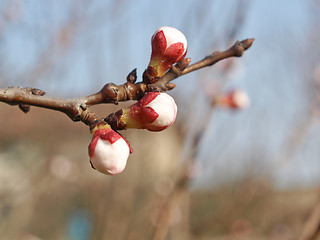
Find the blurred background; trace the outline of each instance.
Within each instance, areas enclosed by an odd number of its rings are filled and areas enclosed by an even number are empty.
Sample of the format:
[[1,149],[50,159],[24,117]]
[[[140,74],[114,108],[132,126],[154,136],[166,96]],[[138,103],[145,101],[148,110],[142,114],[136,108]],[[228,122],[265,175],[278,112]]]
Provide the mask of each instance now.
[[[79,1],[0,0],[0,88],[12,86],[35,87],[44,90],[48,96],[66,98],[80,97],[97,92],[107,83],[123,84],[129,71],[137,67],[139,80],[148,63],[151,51],[150,38],[159,26],[174,26],[184,33],[188,41],[188,56],[193,63],[213,52],[227,49],[237,40],[256,38],[253,46],[240,58],[227,59],[213,66],[183,76],[173,81],[178,86],[170,93],[175,99],[179,109],[177,122],[165,132],[153,133],[142,130],[130,130],[123,132],[134,150],[123,173],[112,177],[103,175],[91,169],[87,149],[91,137],[88,129],[83,123],[75,123],[61,113],[33,107],[27,115],[15,107],[0,103],[0,239],[36,240],[48,239],[87,240],[91,239],[132,240],[157,239],[193,239],[197,240],[224,239],[320,239],[310,235],[315,224],[319,224],[320,184],[319,86],[320,82],[320,0],[255,1],[251,0],[157,1],[101,0]],[[244,89],[251,99],[250,108],[240,111],[210,106],[210,102],[217,95],[236,88]],[[132,103],[123,103],[118,106],[107,105],[92,107],[102,117]]]

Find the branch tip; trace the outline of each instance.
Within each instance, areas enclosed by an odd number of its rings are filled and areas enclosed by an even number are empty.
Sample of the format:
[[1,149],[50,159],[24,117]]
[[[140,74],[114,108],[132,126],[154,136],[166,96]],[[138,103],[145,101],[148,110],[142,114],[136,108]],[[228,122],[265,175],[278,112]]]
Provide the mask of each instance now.
[[241,42],[245,50],[249,49],[252,45],[255,39],[253,38],[249,38],[251,39],[246,39],[242,41]]
[[133,69],[128,75],[127,78],[127,82],[134,83],[136,82],[137,78],[137,68]]
[[166,84],[167,90],[171,90],[175,88],[176,86],[176,84],[170,82]]

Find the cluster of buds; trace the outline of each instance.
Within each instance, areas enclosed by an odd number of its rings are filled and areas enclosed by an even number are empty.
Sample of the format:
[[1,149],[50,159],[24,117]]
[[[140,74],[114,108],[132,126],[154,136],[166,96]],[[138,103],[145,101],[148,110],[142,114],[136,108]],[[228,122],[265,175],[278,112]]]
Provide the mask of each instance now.
[[[130,153],[132,153],[129,142],[117,132],[114,130],[121,130],[130,128],[141,129],[146,129],[150,131],[161,131],[172,125],[176,119],[177,111],[177,107],[173,98],[166,93],[154,92],[148,92],[138,101],[128,108],[120,110],[107,116],[104,120],[97,123],[92,128],[92,140],[89,146],[89,153],[91,166],[98,171],[102,173],[112,175],[120,173],[124,170]],[[154,34],[151,39],[152,47],[152,52],[150,62],[143,76],[144,83],[151,84],[155,82],[160,78],[176,63],[184,59],[187,52],[187,41],[184,35],[176,29],[171,27],[160,27]],[[246,108],[249,104],[249,99],[246,93],[241,90],[233,90],[227,94],[220,96],[211,103],[218,105],[235,109]]]
[[220,96],[216,99],[213,100],[212,104],[233,109],[243,109],[247,108],[250,104],[250,101],[248,96],[246,92],[240,89],[234,89],[227,93]]
[[[92,130],[92,140],[89,146],[89,153],[91,166],[95,169],[102,173],[112,175],[117,174],[123,171],[126,165],[129,155],[132,151],[130,147],[129,142],[113,129],[120,130],[129,128],[144,129],[151,131],[161,131],[172,125],[176,118],[177,112],[177,107],[173,98],[166,93],[152,92],[148,92],[137,102],[128,108],[120,110],[109,115],[104,121],[100,121]],[[158,29],[152,37],[152,52],[150,62],[143,76],[145,83],[154,83],[161,77],[171,68],[173,64],[185,58],[187,50],[187,42],[185,37],[181,32],[174,28],[170,27],[163,27]]]
[[89,152],[91,167],[104,174],[112,175],[120,173],[124,170],[130,153],[133,153],[129,143],[125,138],[111,128],[120,130],[128,128],[145,129],[152,131],[161,131],[172,125],[176,118],[177,112],[177,107],[173,98],[166,93],[150,92],[145,94],[143,98],[128,108],[119,110],[115,113],[109,115],[106,119],[95,126],[91,132],[92,134],[92,140],[89,146]]
[[187,50],[187,41],[185,35],[175,28],[171,27],[160,27],[154,34],[151,39],[152,51],[150,61],[148,66],[144,74],[144,80],[150,83],[157,81],[157,79],[163,76],[172,66],[175,63],[182,60],[186,56]]

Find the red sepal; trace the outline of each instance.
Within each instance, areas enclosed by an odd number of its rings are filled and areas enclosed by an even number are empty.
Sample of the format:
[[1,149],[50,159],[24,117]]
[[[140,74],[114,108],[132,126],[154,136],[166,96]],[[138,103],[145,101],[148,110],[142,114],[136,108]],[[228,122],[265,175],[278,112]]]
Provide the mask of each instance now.
[[150,107],[143,107],[141,110],[141,121],[145,124],[150,124],[156,120],[159,116],[160,115],[156,112]]
[[112,129],[111,131],[103,132],[100,134],[100,138],[103,140],[107,140],[108,141],[112,144],[121,138],[121,135],[120,135],[114,131]]
[[92,158],[94,157],[94,154],[97,143],[99,139],[106,140],[110,142],[112,144],[117,141],[121,138],[123,138],[127,144],[129,148],[130,154],[133,152],[129,142],[123,137],[121,135],[110,128],[105,128],[103,129],[97,129],[94,133],[92,137],[92,140],[88,147],[89,153],[89,157]]
[[[179,42],[177,42],[168,47],[166,51],[165,52],[166,61],[171,62],[171,64],[172,64],[182,59],[181,55],[182,55],[185,50],[184,45],[183,43]],[[185,55],[184,53],[183,58]]]
[[155,112],[152,108],[148,107],[144,107],[147,105],[155,99],[161,93],[157,92],[147,92],[142,99],[130,107],[130,115],[137,121],[142,124],[143,128],[145,128],[145,125],[153,122],[158,118],[159,114]]
[[94,152],[99,138],[98,136],[94,138],[93,138],[88,147],[89,157],[92,158],[94,157]]
[[164,33],[163,30],[161,30],[153,36],[151,41],[152,45],[152,55],[157,56],[162,56],[164,53],[167,47],[167,41]]
[[168,127],[170,126],[161,126],[163,127],[159,126],[149,126],[145,129],[148,129],[150,131],[157,131],[155,132],[161,131],[167,128]]
[[142,99],[138,102],[140,104],[138,105],[145,106],[147,105],[152,101],[159,95],[160,95],[160,92],[149,92],[147,93],[146,93]]

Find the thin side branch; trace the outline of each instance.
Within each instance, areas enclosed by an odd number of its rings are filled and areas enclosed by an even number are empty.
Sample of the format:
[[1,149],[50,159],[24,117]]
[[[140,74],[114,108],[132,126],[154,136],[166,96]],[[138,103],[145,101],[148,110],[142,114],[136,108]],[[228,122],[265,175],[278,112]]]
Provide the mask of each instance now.
[[311,213],[309,218],[307,220],[299,240],[315,240],[319,239],[320,235],[320,203],[318,203],[315,207]]
[[27,113],[30,106],[35,106],[63,112],[74,121],[81,121],[90,126],[99,120],[95,115],[95,114],[89,111],[88,107],[99,104],[106,103],[111,103],[116,104],[119,102],[131,100],[139,100],[146,92],[157,91],[165,92],[174,88],[176,86],[171,81],[181,76],[208,66],[212,66],[217,62],[224,59],[232,57],[240,57],[252,44],[255,39],[247,39],[240,42],[238,40],[232,47],[225,51],[221,52],[216,52],[189,66],[190,58],[185,59],[175,65],[161,78],[157,82],[150,84],[146,84],[144,81],[136,83],[136,70],[134,70],[127,76],[127,82],[121,85],[117,85],[112,83],[107,84],[98,92],[89,96],[78,98],[68,99],[54,98],[43,96],[45,93],[40,90],[32,88],[24,88],[15,87],[4,89],[0,89],[0,101],[12,105],[19,105],[20,109]]
[[245,51],[251,47],[254,41],[253,37],[252,39],[247,39],[240,42],[241,41],[236,41],[233,46],[232,46],[227,50],[223,52],[215,52],[212,54],[206,57],[202,60],[198,62],[191,65],[184,70],[182,74],[186,74],[193,71],[200,69],[204,67],[211,66],[216,63],[224,59],[232,57],[241,57]]
[[[244,52],[252,46],[254,39],[253,38],[240,41],[236,41],[228,50],[221,52],[217,51],[207,56],[203,59],[187,67],[189,60],[185,61],[181,63],[181,62],[171,68],[166,75],[155,83],[158,87],[162,87],[162,90],[166,90],[164,86],[166,86],[171,81],[181,76],[200,69],[206,67],[211,66],[220,61],[227,58],[234,57],[238,57],[242,56]],[[166,89],[169,90],[171,89]]]

